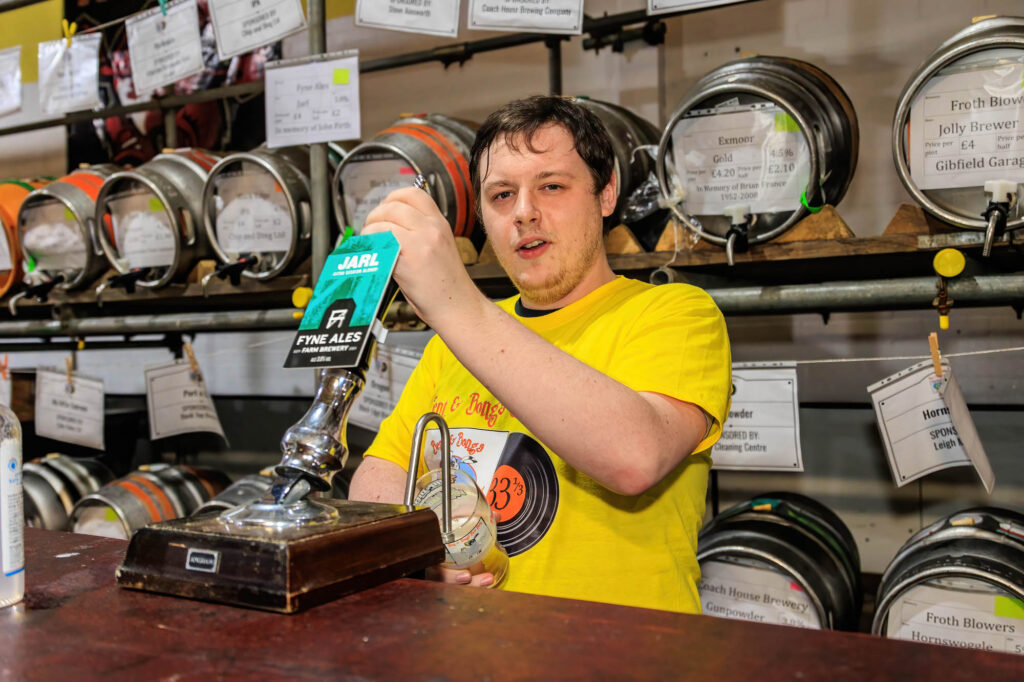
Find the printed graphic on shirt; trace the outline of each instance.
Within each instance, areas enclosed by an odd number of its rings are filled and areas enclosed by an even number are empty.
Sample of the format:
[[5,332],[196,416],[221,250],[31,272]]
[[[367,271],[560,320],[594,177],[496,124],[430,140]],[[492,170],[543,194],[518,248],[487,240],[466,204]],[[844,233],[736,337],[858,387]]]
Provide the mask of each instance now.
[[[551,527],[558,507],[559,487],[554,466],[542,445],[526,434],[468,428],[451,428],[449,432],[452,464],[472,476],[486,493],[489,505],[498,518],[498,540],[510,556],[521,554],[537,544]],[[428,470],[440,467],[441,443],[439,430],[433,429],[427,431],[427,445],[424,454]]]
[[505,415],[508,411],[501,403],[487,396],[482,396],[477,392],[473,392],[467,397],[456,395],[447,400],[441,400],[438,396],[434,397],[432,410],[447,420],[458,419],[457,415],[477,416],[485,420],[489,426],[493,428],[499,419]]

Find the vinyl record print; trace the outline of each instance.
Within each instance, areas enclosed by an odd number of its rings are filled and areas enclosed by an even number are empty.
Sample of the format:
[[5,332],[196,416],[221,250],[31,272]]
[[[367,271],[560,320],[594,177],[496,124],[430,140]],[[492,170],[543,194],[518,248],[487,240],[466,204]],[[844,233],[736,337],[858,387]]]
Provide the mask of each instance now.
[[535,545],[546,533],[553,522],[559,503],[559,488],[555,469],[547,453],[539,443],[526,434],[514,433],[509,436],[498,462],[487,496],[489,505],[500,517],[497,527],[499,541],[510,556],[521,554]]

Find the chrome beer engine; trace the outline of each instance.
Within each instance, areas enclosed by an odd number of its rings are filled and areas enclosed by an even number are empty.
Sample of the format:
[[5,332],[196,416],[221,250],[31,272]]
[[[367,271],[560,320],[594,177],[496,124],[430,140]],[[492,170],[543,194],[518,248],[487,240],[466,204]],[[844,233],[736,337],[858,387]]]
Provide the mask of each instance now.
[[[116,581],[123,587],[290,613],[441,563],[446,558],[436,515],[429,510],[400,505],[354,502],[324,497],[347,460],[346,425],[349,410],[364,385],[374,343],[367,343],[354,367],[320,369],[318,390],[308,411],[281,439],[282,459],[275,469],[277,479],[263,498],[225,512],[152,524],[134,533]],[[398,288],[392,279],[373,326],[377,330]]]

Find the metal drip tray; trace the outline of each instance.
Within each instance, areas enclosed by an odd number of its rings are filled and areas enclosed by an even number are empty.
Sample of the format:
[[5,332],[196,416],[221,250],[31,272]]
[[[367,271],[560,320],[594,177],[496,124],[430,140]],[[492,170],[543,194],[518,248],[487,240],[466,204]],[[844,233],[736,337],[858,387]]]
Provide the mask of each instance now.
[[303,499],[291,504],[276,504],[254,503],[225,511],[219,517],[229,531],[235,528],[260,527],[285,531],[291,527],[317,525],[335,522],[339,519],[339,512],[334,506],[307,499]]

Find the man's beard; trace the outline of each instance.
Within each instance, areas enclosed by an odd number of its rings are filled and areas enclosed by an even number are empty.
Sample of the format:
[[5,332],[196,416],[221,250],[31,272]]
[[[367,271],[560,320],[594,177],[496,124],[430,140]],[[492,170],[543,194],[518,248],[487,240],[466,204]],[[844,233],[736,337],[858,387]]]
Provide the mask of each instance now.
[[[561,271],[553,273],[544,282],[525,283],[517,279],[513,273],[513,269],[498,256],[499,262],[524,300],[532,304],[542,306],[550,305],[559,301],[566,297],[577,287],[587,274],[598,257],[603,245],[601,239],[590,239],[582,245],[583,251],[576,253],[577,257],[565,265]],[[516,258],[513,253],[511,258]]]

